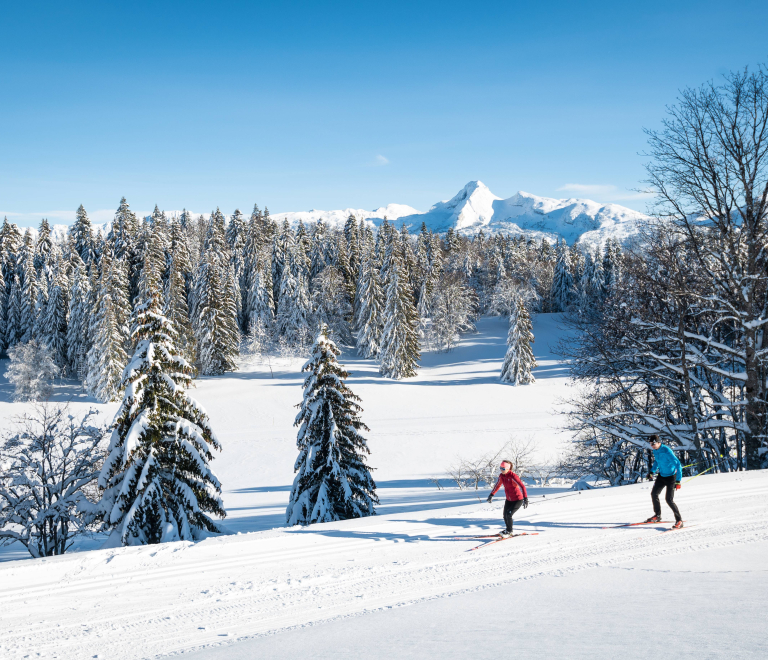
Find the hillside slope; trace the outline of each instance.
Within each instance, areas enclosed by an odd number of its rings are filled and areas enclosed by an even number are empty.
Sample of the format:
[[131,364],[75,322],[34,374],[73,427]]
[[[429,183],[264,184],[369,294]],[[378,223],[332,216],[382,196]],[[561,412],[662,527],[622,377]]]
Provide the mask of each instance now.
[[[200,542],[108,550],[0,565],[0,656],[10,660],[35,654],[64,660],[99,656],[117,660],[146,658],[282,631],[283,636],[311,624],[428,601],[434,599],[603,567],[632,567],[633,562],[666,558],[682,554],[690,557],[713,548],[734,549],[746,543],[768,543],[768,471],[707,476],[685,483],[677,498],[689,527],[669,533],[659,533],[670,524],[636,528],[602,529],[609,526],[641,519],[649,512],[649,484],[594,490],[544,498],[531,496],[531,507],[517,515],[516,531],[537,532],[537,536],[520,537],[469,553],[480,541],[455,539],[457,535],[483,534],[499,529],[502,502],[463,505],[437,511],[420,510],[341,522],[239,535]],[[758,657],[763,628],[755,621],[767,603],[764,553],[754,553],[737,570],[750,573],[739,599],[752,605],[744,613],[751,622],[727,657]],[[653,646],[653,617],[672,617],[685,633],[692,627],[681,625],[697,606],[665,588],[673,583],[668,578],[654,595],[652,610],[641,614],[645,632],[635,639]],[[606,632],[602,648],[623,649],[624,657],[646,657],[626,650],[621,630],[631,630],[638,615],[631,607],[619,619],[621,628]],[[699,636],[694,650],[675,635],[663,645],[677,657],[715,657],[701,653]],[[447,602],[440,627],[450,632],[454,621],[460,626],[460,599],[455,613]],[[461,641],[460,651],[469,652],[486,640],[482,628]],[[495,609],[492,590],[479,606],[492,621],[506,614]],[[535,593],[531,604],[518,603],[506,618],[509,622],[536,606]],[[344,649],[352,629],[344,625],[334,643]],[[639,579],[634,585],[642,594],[660,581]],[[582,601],[579,609],[597,614],[602,604]],[[711,609],[718,609],[718,591],[706,596]],[[563,630],[569,639],[586,633],[573,627]],[[725,571],[716,579],[728,585],[735,577]],[[394,657],[402,657],[394,640],[386,647]],[[224,657],[206,651],[190,656],[194,658]],[[626,603],[607,602],[608,611],[620,610]],[[559,627],[568,626],[568,612],[561,611]],[[696,584],[701,578],[695,575],[683,584]],[[554,657],[569,656],[561,647]],[[267,657],[245,653],[238,657]],[[575,595],[563,590],[565,600]],[[435,620],[426,615],[424,626]],[[610,580],[624,579],[617,572]]]

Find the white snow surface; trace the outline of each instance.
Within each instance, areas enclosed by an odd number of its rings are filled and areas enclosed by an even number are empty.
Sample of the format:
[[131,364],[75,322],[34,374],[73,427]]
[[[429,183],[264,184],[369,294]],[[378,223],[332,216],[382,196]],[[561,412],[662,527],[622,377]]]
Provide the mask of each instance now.
[[[441,474],[456,455],[471,456],[501,447],[511,434],[534,439],[540,459],[554,454],[567,439],[558,410],[569,393],[566,369],[549,349],[561,335],[556,314],[535,318],[536,384],[515,387],[497,382],[505,350],[506,321],[488,317],[450,354],[426,354],[417,378],[395,382],[378,377],[375,364],[343,353],[341,360],[353,374],[349,385],[361,398],[381,504],[375,517],[298,528],[282,526],[296,457],[295,405],[302,399],[301,361],[278,365],[274,379],[264,366],[200,380],[193,395],[207,409],[223,448],[211,465],[222,480],[228,527],[234,535],[136,548],[109,548],[32,561],[17,547],[5,548],[0,565],[0,658],[25,657],[139,659],[177,654],[194,659],[273,657],[467,657],[474,652],[493,653],[506,641],[535,657],[656,657],[667,652],[685,658],[765,656],[768,650],[760,622],[768,604],[768,471],[703,476],[685,482],[676,497],[686,522],[686,529],[661,534],[668,525],[603,530],[610,525],[641,520],[650,515],[650,484],[581,491],[529,488],[531,506],[515,515],[516,532],[538,532],[470,552],[480,541],[454,538],[500,530],[503,495],[488,506],[485,491],[436,490],[425,477]],[[10,403],[10,385],[0,381],[0,418],[4,427],[29,404]],[[54,395],[78,410],[93,405],[66,383]],[[110,419],[118,404],[96,405]],[[97,539],[80,546],[84,549],[104,542]],[[664,639],[648,631],[668,631]]]
[[603,243],[610,237],[625,243],[631,240],[649,220],[649,216],[616,204],[604,204],[584,199],[557,199],[541,197],[520,191],[508,199],[497,198],[482,181],[471,181],[452,198],[435,204],[426,212],[419,212],[405,205],[392,204],[372,211],[353,209],[283,213],[274,214],[274,218],[280,222],[286,219],[295,226],[300,220],[306,223],[321,220],[330,226],[341,228],[351,213],[377,226],[381,224],[385,216],[399,228],[404,223],[412,233],[418,231],[423,223],[434,232],[443,233],[451,228],[466,236],[474,236],[482,230],[486,235],[498,233],[521,235],[552,240],[561,237],[572,243],[578,239],[587,244]]

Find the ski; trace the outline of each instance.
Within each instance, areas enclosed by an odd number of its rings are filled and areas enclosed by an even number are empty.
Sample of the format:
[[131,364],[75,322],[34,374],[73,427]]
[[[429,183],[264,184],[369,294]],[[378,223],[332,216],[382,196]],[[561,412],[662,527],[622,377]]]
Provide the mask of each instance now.
[[515,534],[511,536],[507,537],[499,537],[487,543],[482,544],[470,549],[469,551],[472,551],[487,547],[496,543],[521,536],[536,535],[540,534],[537,532],[533,532],[531,533],[523,533]]
[[671,524],[673,521],[659,521],[657,522],[641,522],[625,524],[602,527],[603,530],[608,529],[612,529],[628,527],[637,526],[647,525],[666,524]]
[[466,536],[461,536],[453,537],[453,540],[465,540],[486,539],[490,539],[499,538],[501,534],[494,534],[490,535]]
[[691,527],[695,526],[697,525],[685,525],[682,527],[677,529],[673,527],[662,531],[661,534],[673,531],[677,531]]

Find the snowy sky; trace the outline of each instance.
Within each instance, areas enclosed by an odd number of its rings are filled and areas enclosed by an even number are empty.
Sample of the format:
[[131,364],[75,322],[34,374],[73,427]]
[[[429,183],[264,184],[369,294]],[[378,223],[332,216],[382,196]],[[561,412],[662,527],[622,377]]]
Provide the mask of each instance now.
[[449,198],[470,180],[480,179],[501,197],[523,190],[549,197],[586,197],[645,210],[646,201],[633,192],[643,178],[644,127],[656,127],[680,87],[696,85],[730,70],[768,60],[765,44],[768,20],[763,2],[647,1],[643,3],[591,2],[388,2],[260,2],[4,3],[0,20],[0,214],[22,225],[37,225],[43,214],[55,222],[70,221],[81,202],[96,222],[110,218],[123,195],[136,211],[188,208],[200,213],[218,206],[227,213],[259,203],[274,212],[353,207],[373,209],[396,201],[425,211],[436,201]]

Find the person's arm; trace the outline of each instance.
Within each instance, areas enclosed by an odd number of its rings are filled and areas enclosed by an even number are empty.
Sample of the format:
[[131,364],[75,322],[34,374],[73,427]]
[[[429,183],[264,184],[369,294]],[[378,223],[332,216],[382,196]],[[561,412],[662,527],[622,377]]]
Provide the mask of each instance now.
[[523,499],[526,500],[528,499],[527,492],[526,488],[524,484],[517,474],[513,473],[511,475],[513,479],[519,486],[523,495]]
[[669,447],[668,450],[672,456],[676,464],[676,481],[679,485],[682,479],[682,465],[679,459]]
[[653,461],[651,469],[651,474],[655,474],[659,471],[658,462],[656,456],[656,451],[652,450],[653,456]]
[[490,502],[495,494],[497,493],[500,488],[502,484],[501,477],[499,476],[497,480],[496,484],[487,499],[489,503]]

